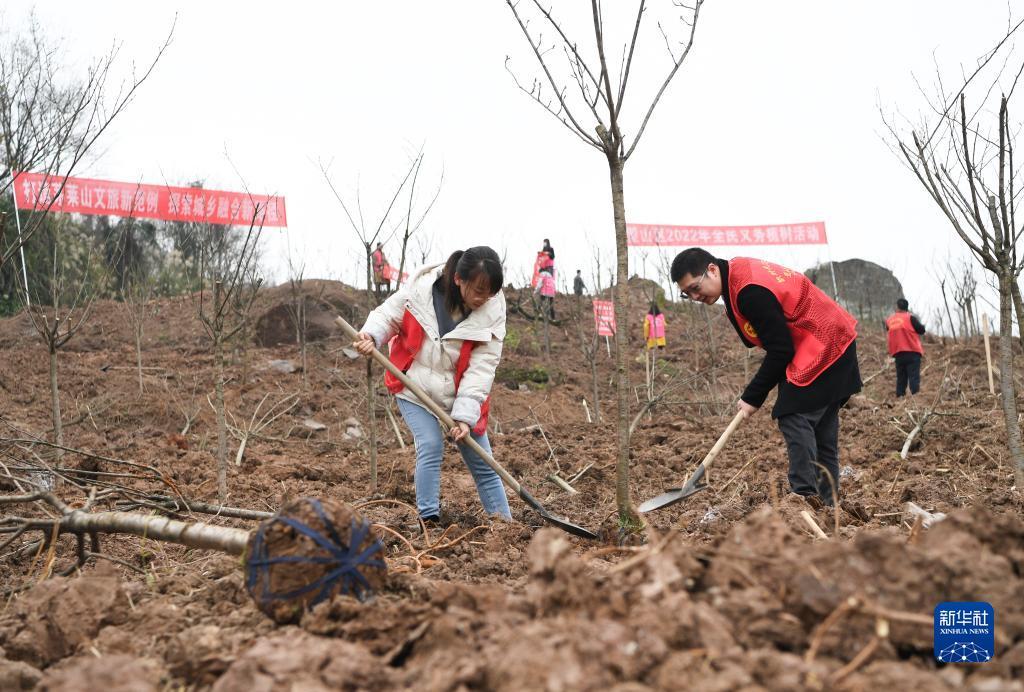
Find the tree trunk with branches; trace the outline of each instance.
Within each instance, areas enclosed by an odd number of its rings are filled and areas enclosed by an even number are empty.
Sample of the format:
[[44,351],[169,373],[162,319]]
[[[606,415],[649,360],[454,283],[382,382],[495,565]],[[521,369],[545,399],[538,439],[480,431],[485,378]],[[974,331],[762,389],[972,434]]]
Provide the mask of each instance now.
[[[630,34],[624,39],[621,66],[613,72],[606,55],[606,26],[600,1],[592,0],[590,13],[596,56],[585,57],[581,46],[567,35],[560,22],[537,0],[528,3],[505,0],[523,33],[544,76],[527,87],[512,74],[517,86],[584,143],[602,153],[608,165],[611,189],[617,272],[613,294],[614,310],[619,328],[616,332],[615,372],[617,409],[616,501],[621,529],[628,532],[642,525],[629,496],[629,415],[628,332],[621,326],[627,324],[628,249],[624,195],[624,167],[639,141],[660,99],[692,48],[699,14],[704,0],[696,0],[689,6],[673,1],[670,11],[677,14],[673,17],[688,27],[684,39],[673,46],[660,22],[655,22],[668,50],[671,61],[667,74],[648,104],[631,143],[627,143],[620,123],[635,53],[645,16],[651,12],[645,0],[639,1]],[[555,38],[550,40],[529,28],[529,19],[520,5],[530,5],[552,31]],[[565,54],[569,74],[561,79],[555,75],[552,55]],[[592,124],[587,127],[580,115],[585,111]],[[612,84],[613,74],[619,75],[616,85]]]
[[[930,104],[939,117],[933,128],[911,129],[910,136],[900,135],[895,125],[887,122],[895,149],[980,264],[995,277],[999,291],[1000,335],[999,343],[1000,391],[1009,453],[1014,466],[1017,487],[1024,487],[1024,449],[1018,417],[1013,366],[1014,359],[1012,338],[1014,303],[1019,303],[1017,283],[1022,267],[1015,247],[1024,230],[1015,220],[1016,191],[1020,186],[1013,158],[1014,140],[1021,127],[1010,123],[1009,106],[1019,76],[1024,69],[1004,71],[1013,56],[1012,37],[1022,25],[1023,21],[1016,24],[991,51],[985,55],[951,98],[940,92],[942,103]],[[992,75],[989,84],[977,86],[979,105],[968,115],[967,96],[987,74]],[[999,93],[998,109],[987,101]]]
[[[364,223],[359,192],[356,190],[356,208],[358,212],[358,223],[332,181],[327,165],[321,164],[319,169],[339,204],[365,252],[365,273],[367,292],[367,314],[375,307],[372,270],[372,249],[387,227],[392,228],[388,238],[392,238],[397,230],[404,222],[406,226],[406,241],[415,229],[419,228],[433,204],[433,199],[421,216],[418,222],[411,227],[408,224],[414,205],[414,186],[410,186],[408,212],[396,224],[391,218],[399,197],[409,182],[417,176],[422,162],[422,151],[411,163],[404,176],[396,187],[390,200],[375,227],[369,227]],[[376,399],[377,389],[372,360],[367,358],[366,369],[367,409],[369,429],[370,493],[376,495],[378,484],[377,460]],[[406,244],[403,241],[403,265]]]
[[63,192],[66,181],[99,138],[135,97],[137,91],[152,73],[170,43],[174,30],[173,26],[146,69],[120,85],[113,100],[109,99],[112,74],[116,66],[117,48],[90,64],[84,80],[68,84],[64,77],[65,67],[56,63],[57,47],[45,37],[38,23],[33,19],[26,37],[10,32],[15,37],[10,43],[0,44],[0,162],[0,194],[4,194],[15,185],[15,172],[31,171],[50,175],[57,187],[28,200],[22,191],[21,204],[31,203],[34,209],[26,213],[19,234],[9,238],[7,225],[0,227],[0,266],[1,269],[41,227],[48,213]]

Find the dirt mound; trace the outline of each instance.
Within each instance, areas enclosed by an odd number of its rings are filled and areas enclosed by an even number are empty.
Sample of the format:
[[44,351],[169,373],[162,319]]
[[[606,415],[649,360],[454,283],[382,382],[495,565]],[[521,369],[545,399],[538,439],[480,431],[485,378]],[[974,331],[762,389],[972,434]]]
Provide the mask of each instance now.
[[0,622],[0,643],[11,660],[24,661],[36,667],[44,667],[70,655],[80,646],[91,641],[102,627],[123,622],[128,617],[129,603],[118,571],[110,565],[103,564],[91,574],[77,578],[55,578],[39,583],[19,598]]
[[[357,292],[338,282],[314,280],[303,282],[301,289],[294,289],[289,283],[267,289],[261,293],[254,311],[256,318],[254,340],[260,346],[266,347],[297,343],[296,314],[301,306],[306,324],[306,339],[308,343],[320,341],[339,333],[333,320],[340,314],[351,322],[358,317],[365,315],[365,298],[361,298]],[[302,301],[300,306],[296,291],[301,291]]]
[[0,656],[0,689],[15,692],[34,690],[42,677],[42,673],[34,667],[21,661],[10,661]]
[[55,666],[46,672],[39,685],[40,692],[94,692],[99,689],[108,692],[155,692],[164,688],[161,684],[164,674],[159,663],[151,659],[138,659],[123,655],[114,655],[109,657],[97,658],[92,656],[76,658]]
[[296,629],[286,628],[270,636],[260,639],[234,663],[212,688],[216,692],[250,692],[254,690],[281,691],[300,689],[309,690],[339,690],[384,689],[394,687],[394,676],[388,667],[384,666],[362,646],[342,640],[321,637]]

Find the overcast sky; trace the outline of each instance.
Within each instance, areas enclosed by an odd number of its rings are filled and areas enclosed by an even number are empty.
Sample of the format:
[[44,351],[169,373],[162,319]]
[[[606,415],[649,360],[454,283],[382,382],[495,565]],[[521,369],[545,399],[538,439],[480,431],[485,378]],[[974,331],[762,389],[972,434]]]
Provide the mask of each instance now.
[[[519,283],[544,237],[552,239],[563,278],[580,268],[590,278],[595,246],[610,260],[614,243],[606,161],[518,90],[505,64],[526,82],[541,73],[506,3],[495,0],[352,2],[82,2],[5,0],[3,14],[7,28],[22,26],[33,7],[48,36],[62,40],[68,64],[81,65],[119,41],[122,72],[148,61],[178,15],[173,43],[152,77],[101,143],[101,155],[76,173],[98,178],[176,184],[202,178],[210,188],[241,189],[240,174],[253,192],[282,194],[287,200],[289,229],[265,231],[272,277],[285,279],[285,247],[306,261],[306,275],[354,281],[359,245],[317,164],[325,161],[340,192],[353,204],[358,187],[367,224],[381,214],[411,158],[422,145],[427,157],[420,183],[425,199],[444,171],[442,192],[423,229],[435,236],[433,259],[440,261],[454,249],[482,243],[507,252],[509,278]],[[702,11],[693,51],[663,98],[624,173],[627,221],[687,225],[751,225],[824,220],[831,240],[828,248],[713,248],[719,255],[754,254],[802,269],[821,259],[867,258],[895,270],[913,306],[936,306],[937,285],[928,272],[932,264],[963,253],[951,229],[912,176],[886,147],[879,107],[916,119],[926,105],[914,80],[933,85],[936,61],[951,80],[998,40],[1019,3],[938,0],[837,2],[817,0],[709,0]],[[635,133],[645,104],[670,65],[660,36],[650,33],[634,65],[624,126]],[[585,3],[551,0],[568,33],[589,49],[594,42]],[[634,3],[604,2],[612,46],[632,20],[618,11]],[[655,269],[635,256],[631,271]],[[682,30],[669,21],[665,28],[676,37]],[[397,241],[387,253],[397,262]]]

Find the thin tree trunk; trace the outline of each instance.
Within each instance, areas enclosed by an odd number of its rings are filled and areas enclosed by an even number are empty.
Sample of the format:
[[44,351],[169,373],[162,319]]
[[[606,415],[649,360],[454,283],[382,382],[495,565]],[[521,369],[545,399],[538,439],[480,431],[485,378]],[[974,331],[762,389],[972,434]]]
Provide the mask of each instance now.
[[219,502],[223,504],[227,501],[227,432],[224,395],[224,374],[225,368],[223,348],[223,344],[220,338],[216,338],[215,343],[216,376],[215,393],[215,402],[218,436],[217,459],[217,473],[218,495]]
[[51,345],[49,349],[49,372],[52,412],[52,422],[54,430],[54,443],[63,447],[64,441],[62,427],[59,393],[57,374],[57,349]]
[[616,501],[621,527],[632,527],[643,525],[631,502],[629,488],[630,413],[629,408],[628,331],[625,327],[628,323],[628,252],[625,216],[623,162],[613,154],[609,156],[610,176],[613,206],[617,259],[614,292],[614,309],[617,327],[615,334],[616,350],[615,357],[617,416]]
[[1018,339],[1024,345],[1024,329],[1021,328],[1024,323],[1024,302],[1017,279],[1013,277],[1010,281],[1011,287],[1011,293],[1018,331]]
[[301,322],[299,342],[300,348],[300,359],[302,370],[302,382],[304,390],[308,388],[307,345],[307,329],[305,303],[303,298],[303,304],[301,310]]
[[140,398],[144,393],[143,377],[142,354],[141,347],[142,329],[141,325],[136,325],[134,331],[136,351],[137,369],[139,389]]
[[369,428],[370,454],[370,490],[371,494],[376,494],[378,486],[377,442],[375,420],[375,393],[374,378],[372,366],[372,360],[367,359],[366,366]]
[[1024,447],[1019,424],[1014,382],[1012,328],[1013,276],[1007,268],[1000,268],[999,280],[1000,300],[1000,334],[999,343],[1000,387],[1004,416],[1007,429],[1007,439],[1010,456],[1014,464],[1015,482],[1018,488],[1024,487]]
[[[370,482],[370,495],[377,493],[378,486],[377,451],[377,442],[375,420],[375,389],[374,385],[372,359],[366,359],[367,405],[369,426]],[[371,287],[372,283],[371,264],[372,255],[369,243],[365,243],[366,259],[367,313],[373,310],[374,295]]]
[[403,236],[402,246],[401,247],[400,262],[398,270],[398,275],[396,278],[396,292],[402,287],[402,277],[405,265],[407,249],[407,245],[409,237],[408,231]]
[[592,380],[594,415],[594,421],[600,425],[601,419],[599,399],[599,378],[596,363],[597,359],[596,355],[597,351],[597,339],[595,338],[589,357]]
[[945,286],[945,281],[940,283],[940,286],[948,318],[950,324],[951,332],[954,342],[957,340],[956,327],[952,317]]

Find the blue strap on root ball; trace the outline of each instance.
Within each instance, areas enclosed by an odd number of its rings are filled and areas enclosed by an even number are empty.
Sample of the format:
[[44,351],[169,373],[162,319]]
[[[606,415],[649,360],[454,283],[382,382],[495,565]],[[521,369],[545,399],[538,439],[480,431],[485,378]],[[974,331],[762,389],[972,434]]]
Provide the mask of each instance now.
[[303,498],[282,509],[277,515],[261,524],[250,536],[246,561],[246,588],[260,610],[280,624],[300,620],[303,612],[334,595],[347,595],[363,600],[384,585],[387,567],[383,559],[383,543],[371,533],[370,523],[347,504],[331,500]]

